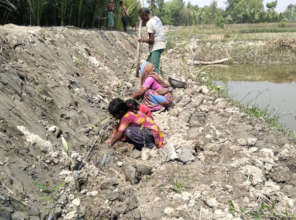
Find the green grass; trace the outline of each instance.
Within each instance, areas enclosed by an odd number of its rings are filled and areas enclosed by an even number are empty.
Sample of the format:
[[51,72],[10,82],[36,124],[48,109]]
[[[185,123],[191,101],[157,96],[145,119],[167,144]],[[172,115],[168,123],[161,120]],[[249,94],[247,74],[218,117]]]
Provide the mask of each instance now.
[[283,28],[277,27],[279,28],[261,28],[255,29],[251,28],[251,29],[240,30],[239,33],[281,33],[292,32],[296,32],[296,28],[292,28],[286,29],[288,28]]
[[[218,41],[222,40],[224,41],[257,40],[272,40],[280,38],[296,38],[296,23],[286,23],[283,27],[281,23],[261,23],[257,24],[231,24],[225,25],[224,29],[217,27],[214,25],[201,25],[186,27],[181,27],[171,30],[166,34],[170,41],[185,41],[192,38],[197,38],[204,42]],[[257,34],[263,34],[259,36]],[[172,45],[170,42],[168,45]]]
[[175,180],[172,184],[172,190],[176,192],[176,193],[180,193],[179,194],[183,192],[185,187],[184,184]]
[[288,208],[288,207],[280,212],[275,209],[275,208],[277,201],[273,201],[269,203],[267,202],[261,202],[258,207],[243,214],[246,216],[251,217],[251,219],[262,220],[268,219],[283,220],[294,220],[296,219],[295,216],[291,210],[291,208]]
[[47,191],[48,195],[41,196],[40,199],[42,201],[47,204],[55,204],[58,200],[60,196],[60,192],[59,192],[62,188],[63,187],[67,184],[66,182],[62,182],[57,185],[52,187],[48,184],[44,185],[46,184],[35,183],[34,185],[42,191]]
[[272,113],[268,108],[264,109],[263,110],[258,107],[254,105],[244,105],[240,108],[242,109],[249,115],[255,118],[262,119],[268,123],[270,125],[274,127],[278,127],[279,125],[279,115],[275,113]]

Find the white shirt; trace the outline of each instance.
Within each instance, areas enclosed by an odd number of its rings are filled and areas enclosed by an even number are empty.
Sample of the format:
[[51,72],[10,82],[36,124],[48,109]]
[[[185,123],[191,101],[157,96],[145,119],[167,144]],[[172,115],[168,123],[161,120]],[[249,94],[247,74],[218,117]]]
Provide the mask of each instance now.
[[162,22],[161,21],[157,16],[152,16],[154,17],[150,18],[146,25],[148,34],[149,33],[154,34],[154,44],[152,45],[150,45],[150,52],[157,50],[164,49],[166,48],[166,40]]

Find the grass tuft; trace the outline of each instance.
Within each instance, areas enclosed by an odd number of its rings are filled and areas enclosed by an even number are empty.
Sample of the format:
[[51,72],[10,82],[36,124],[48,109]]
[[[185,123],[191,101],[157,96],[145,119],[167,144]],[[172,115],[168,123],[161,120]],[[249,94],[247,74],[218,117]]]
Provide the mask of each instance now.
[[185,187],[184,184],[175,180],[172,184],[172,190],[176,192],[177,193],[181,194],[183,192]]

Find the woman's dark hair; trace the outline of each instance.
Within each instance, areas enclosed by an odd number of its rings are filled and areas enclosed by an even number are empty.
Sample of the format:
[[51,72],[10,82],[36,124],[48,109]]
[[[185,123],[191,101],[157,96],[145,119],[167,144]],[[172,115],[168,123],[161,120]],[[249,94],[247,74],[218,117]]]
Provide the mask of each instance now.
[[109,113],[115,117],[117,117],[121,118],[128,112],[128,108],[126,104],[123,100],[119,98],[116,98],[112,100],[109,104],[108,109]]
[[138,109],[139,105],[137,101],[133,99],[127,99],[129,100],[125,100],[127,101],[125,102],[128,108],[128,110],[136,113],[138,112]]

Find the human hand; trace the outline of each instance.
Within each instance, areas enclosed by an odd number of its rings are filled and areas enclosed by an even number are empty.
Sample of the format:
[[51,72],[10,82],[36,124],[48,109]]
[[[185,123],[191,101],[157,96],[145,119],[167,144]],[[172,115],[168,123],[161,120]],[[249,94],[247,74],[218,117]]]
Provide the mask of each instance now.
[[111,139],[110,138],[107,142],[107,145],[110,147],[112,147]]

